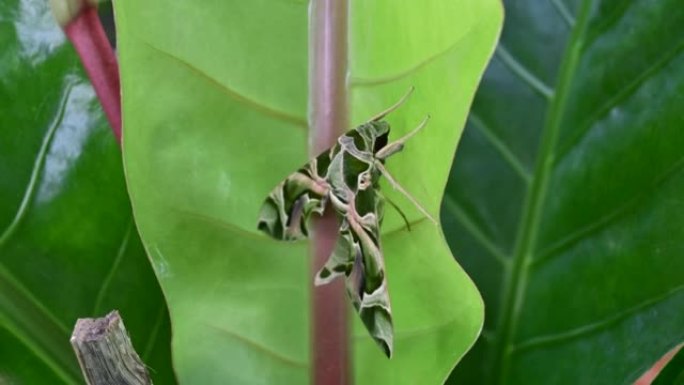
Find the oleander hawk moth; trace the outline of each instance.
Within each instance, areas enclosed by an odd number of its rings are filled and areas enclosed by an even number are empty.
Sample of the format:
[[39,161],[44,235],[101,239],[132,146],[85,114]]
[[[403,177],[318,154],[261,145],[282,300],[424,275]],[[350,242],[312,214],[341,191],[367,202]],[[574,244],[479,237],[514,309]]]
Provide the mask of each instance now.
[[403,149],[405,142],[425,126],[429,117],[405,136],[393,142],[389,142],[390,125],[383,118],[400,106],[410,94],[411,89],[399,102],[361,125],[338,138],[335,145],[286,178],[266,198],[260,213],[258,228],[274,238],[281,240],[299,240],[307,237],[309,233],[308,220],[313,213],[321,215],[329,203],[341,221],[338,238],[331,256],[315,277],[315,285],[326,284],[338,277],[345,276],[347,294],[372,338],[377,342],[387,357],[391,357],[393,346],[393,325],[382,251],[380,245],[380,227],[382,222],[384,203],[388,202],[397,209],[408,226],[406,218],[396,205],[386,199],[379,190],[379,178],[384,175],[391,185],[405,195],[430,219],[435,221],[420,204],[397,183],[384,166],[387,158]]

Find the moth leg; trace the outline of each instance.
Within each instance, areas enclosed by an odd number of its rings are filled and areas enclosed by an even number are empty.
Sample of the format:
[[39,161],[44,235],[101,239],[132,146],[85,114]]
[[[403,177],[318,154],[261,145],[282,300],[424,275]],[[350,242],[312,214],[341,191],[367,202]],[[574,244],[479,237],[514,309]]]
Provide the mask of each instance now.
[[393,105],[368,120],[368,122],[376,122],[381,120],[390,113],[401,107],[413,92],[415,89],[415,87],[411,86],[405,95],[397,102]]
[[375,157],[378,159],[383,160],[396,153],[402,150],[406,141],[412,137],[425,127],[430,119],[430,114],[423,119],[423,120],[417,127],[404,136],[386,145],[375,154]]
[[402,218],[405,223],[406,227],[408,231],[411,231],[411,227],[410,224],[405,215],[398,205],[388,198],[378,190],[376,192],[381,198],[389,203],[398,213]]
[[436,225],[438,225],[438,223],[416,199],[401,186],[392,176],[388,171],[382,164],[380,161],[376,161],[375,165],[382,174],[394,188],[400,192],[408,199],[429,219]]
[[288,240],[289,239],[298,239],[302,237],[301,228],[302,230],[302,221],[303,213],[305,202],[305,196],[302,196],[296,200],[290,213],[286,220],[284,232],[284,239]]

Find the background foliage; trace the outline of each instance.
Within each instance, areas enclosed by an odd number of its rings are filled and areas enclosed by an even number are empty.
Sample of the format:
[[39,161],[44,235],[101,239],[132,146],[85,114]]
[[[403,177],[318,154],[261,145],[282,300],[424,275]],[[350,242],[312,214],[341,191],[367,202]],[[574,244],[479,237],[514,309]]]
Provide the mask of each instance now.
[[173,383],[169,350],[170,340],[168,318],[160,290],[136,232],[124,182],[120,152],[91,87],[81,69],[78,59],[51,15],[46,0],[2,0],[0,6],[0,384],[80,384],[84,382],[68,340],[77,317],[100,316],[115,308],[120,310],[138,351],[149,366],[156,382],[162,384]]
[[684,215],[683,196],[684,100],[684,10],[678,0],[625,0],[506,1],[506,28],[477,95],[449,182],[442,217],[450,246],[485,298],[487,316],[482,337],[452,377],[451,383],[512,384],[630,384],[664,353],[684,339]]

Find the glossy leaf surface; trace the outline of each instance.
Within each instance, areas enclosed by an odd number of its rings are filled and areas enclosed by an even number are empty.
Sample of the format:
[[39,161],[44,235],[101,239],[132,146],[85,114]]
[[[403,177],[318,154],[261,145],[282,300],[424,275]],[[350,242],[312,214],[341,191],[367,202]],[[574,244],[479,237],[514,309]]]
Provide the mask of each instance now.
[[54,20],[46,2],[41,0],[7,0],[0,4],[0,144],[0,384],[80,384],[84,382],[69,342],[71,331],[78,317],[102,316],[113,308],[120,310],[136,347],[159,383],[173,383],[170,359],[168,318],[159,287],[136,232],[124,183],[120,151],[103,116],[98,102],[73,50]]
[[453,383],[510,384],[630,384],[668,350],[684,339],[684,209],[681,198],[684,193],[684,114],[684,10],[678,0],[635,0],[531,1],[506,2],[506,28],[478,94],[450,177],[442,217],[450,246],[460,262],[473,277],[485,299],[487,314],[483,336],[453,376]]
[[[274,241],[257,232],[256,225],[262,200],[280,181],[307,161],[307,1],[209,1],[205,2],[115,1],[122,72],[126,171],[136,219],[170,305],[174,334],[174,361],[180,381],[185,384],[307,383],[309,374],[309,292],[313,279],[306,242],[288,243]],[[358,124],[396,101],[412,84],[417,89],[411,100],[390,118],[396,138],[415,126],[428,112],[433,118],[428,128],[387,164],[390,170],[433,214],[437,213],[453,154],[475,89],[500,28],[502,13],[497,1],[468,0],[397,4],[391,1],[352,2],[351,73],[353,122]],[[426,220],[404,198],[384,185],[384,191],[407,212],[414,231],[406,233],[397,214],[388,212],[382,238],[395,322],[395,356],[388,362],[359,322],[354,320],[354,366],[356,384],[440,384],[477,336],[482,322],[482,302],[472,282],[454,262],[439,229]]]

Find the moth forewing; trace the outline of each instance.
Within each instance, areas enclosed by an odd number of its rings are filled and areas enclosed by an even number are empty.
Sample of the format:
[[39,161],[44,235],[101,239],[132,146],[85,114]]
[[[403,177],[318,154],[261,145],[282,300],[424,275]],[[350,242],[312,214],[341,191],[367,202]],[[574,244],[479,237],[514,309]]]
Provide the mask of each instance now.
[[316,274],[314,284],[318,286],[326,284],[338,277],[350,275],[356,256],[360,251],[353,241],[348,224],[345,220],[340,228],[338,237],[333,251],[327,262]]
[[308,221],[312,213],[323,214],[329,195],[330,186],[325,177],[322,173],[326,173],[330,162],[329,158],[331,151],[327,151],[315,158],[282,181],[266,198],[261,208],[257,228],[277,240],[298,240],[308,237]]
[[379,227],[379,219],[374,213],[368,213],[362,216],[357,211],[353,205],[345,216],[355,241],[360,245],[362,264],[354,267],[361,270],[356,273],[361,275],[362,280],[357,279],[355,283],[362,283],[362,287],[357,287],[358,293],[358,305],[355,306],[364,324],[371,335],[384,351],[389,358],[392,354],[393,338],[390,300],[387,288],[387,280],[385,272],[384,258],[380,248]]

